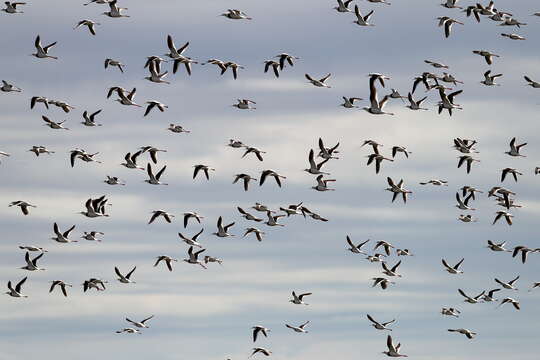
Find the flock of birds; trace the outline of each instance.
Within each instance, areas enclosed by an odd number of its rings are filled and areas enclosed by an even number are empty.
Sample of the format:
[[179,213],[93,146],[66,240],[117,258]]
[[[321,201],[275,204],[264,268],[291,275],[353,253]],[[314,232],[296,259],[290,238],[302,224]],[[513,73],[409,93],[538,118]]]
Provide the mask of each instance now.
[[[391,77],[378,73],[368,74],[369,104],[360,108],[358,104],[364,98],[344,96],[341,106],[347,109],[361,109],[373,115],[396,115],[385,110],[385,106],[391,101],[408,102],[406,109],[428,111],[423,105],[428,96],[415,97],[416,92],[422,85],[427,93],[435,90],[439,98],[436,106],[439,114],[445,111],[451,116],[455,110],[464,110],[456,100],[464,91],[452,89],[464,83],[448,72],[450,67],[434,60],[424,60],[426,65],[443,72],[439,74],[426,71],[414,77],[410,90],[403,96],[396,88],[380,97]],[[173,62],[172,73],[176,74],[182,65],[189,77],[194,70],[194,65],[215,65],[222,76],[229,70],[236,80],[244,66],[232,61],[223,61],[215,58],[202,62],[187,56],[189,41],[178,48],[172,36],[166,35],[167,54],[148,56],[144,64],[149,73],[145,80],[159,84],[171,84],[165,78],[170,73],[162,68],[163,64]],[[384,240],[377,241],[371,250],[366,249],[370,239],[356,244],[348,234],[345,241],[351,253],[365,257],[370,263],[380,263],[382,275],[372,279],[372,286],[386,290],[402,277],[398,271],[403,261],[391,261],[392,254],[400,258],[413,255],[412,250],[399,248]],[[238,215],[254,224],[263,224],[270,228],[286,226],[280,220],[299,216],[325,222],[329,219],[308,208],[302,203],[288,205],[274,209],[257,202],[248,210],[237,205]],[[329,163],[339,159],[340,143],[328,145],[319,137],[316,149],[308,149],[307,166],[303,171],[314,176],[313,190],[319,192],[336,191],[332,186],[336,181],[326,169]],[[149,145],[126,153],[122,167],[133,170],[142,170],[147,176],[144,181],[150,185],[169,185],[165,182],[167,165],[159,165],[158,154],[168,150]],[[519,28],[526,25],[507,11],[495,8],[494,0],[485,5],[479,3],[462,8],[456,0],[448,0],[441,5],[449,11],[460,9],[477,21],[494,21],[498,26]],[[485,289],[475,296],[466,293],[461,289],[456,290],[468,304],[499,302],[499,306],[509,304],[520,311],[520,301],[508,295],[517,289],[519,275],[510,280],[495,279],[494,289]],[[383,155],[384,145],[370,138],[359,145],[372,151],[367,156],[367,166],[373,166],[377,175],[385,163],[405,160],[414,155],[406,146],[392,145],[390,154]],[[494,225],[500,221],[512,226],[514,216],[510,211],[523,207],[516,200],[517,193],[500,185],[486,191],[488,197],[495,199]],[[201,228],[193,235],[178,233],[179,239],[188,246],[187,255],[183,262],[205,269],[212,263],[222,264],[224,260],[205,253],[206,247],[198,240],[205,229]],[[136,88],[126,89],[119,86],[114,86],[102,90],[106,98],[116,97],[115,101],[124,106],[144,107],[144,117],[155,111],[165,112],[169,106],[157,100],[147,100],[144,106],[135,102]],[[287,177],[275,170],[264,168],[257,177],[244,173],[233,174],[232,183],[241,185],[246,193],[254,184],[282,187]],[[464,167],[468,175],[480,161],[477,157],[478,141],[474,139],[454,138],[451,146],[459,153],[457,167]],[[458,217],[459,221],[469,223],[479,221],[471,215],[475,210],[472,203],[482,191],[466,184],[456,192],[456,207],[463,212]],[[279,78],[282,72],[303,59],[287,53],[281,53],[264,62],[263,72]],[[90,218],[109,217],[108,209],[111,205],[107,195],[89,197],[82,206],[81,215]],[[352,0],[337,0],[336,12],[356,15],[354,23],[360,26],[376,26],[370,21],[376,14],[374,9],[363,15],[358,4],[351,8]],[[46,271],[37,263],[48,251],[42,246],[24,244],[18,247],[25,252],[23,271]],[[33,94],[30,98],[30,109],[50,110],[52,104],[68,114],[76,108],[67,102]],[[540,248],[532,248],[522,245],[507,250],[504,242],[498,243],[488,240],[487,248],[495,252],[507,252],[525,263],[529,254],[540,252]],[[79,147],[69,150],[68,162],[72,168],[83,163],[101,163],[99,152],[89,152]],[[37,35],[34,43],[35,51],[32,55],[41,61],[55,61],[60,59],[54,52],[55,41],[44,46],[41,35]],[[405,203],[413,196],[413,192],[405,188],[404,180],[387,177],[388,191],[392,193],[391,203],[400,198]],[[230,139],[227,147],[243,152],[241,157],[252,156],[263,164],[266,152],[236,139]],[[129,17],[126,8],[119,7],[117,0],[93,0],[83,5],[102,5],[109,9],[101,14],[111,18]],[[65,244],[77,242],[72,235],[77,225],[62,230],[56,222],[52,226],[54,242]],[[217,219],[216,230],[212,235],[222,238],[234,236],[236,221],[227,221],[221,216]],[[509,140],[507,155],[515,159],[525,157],[527,143],[513,136]],[[30,296],[22,290],[28,277],[8,281],[6,294],[16,299]],[[141,329],[147,329],[154,314],[140,321],[126,320],[130,325],[116,331],[117,333],[142,334]],[[211,174],[219,170],[207,164],[193,164],[193,178],[197,181],[211,180]],[[114,266],[117,281],[123,284],[135,284],[137,266],[122,270]],[[107,280],[91,277],[82,282],[83,291],[106,291]],[[384,354],[390,357],[408,357],[401,352],[401,346],[388,334]],[[39,210],[39,205],[25,200],[13,200],[8,207],[19,207],[24,216]],[[330,88],[331,73],[321,77],[305,73],[308,83],[318,88]],[[158,221],[173,222],[176,215],[162,209],[152,210],[148,225]],[[444,38],[451,36],[453,24],[466,24],[449,16],[437,17],[439,27],[444,27]],[[507,166],[501,170],[500,184],[515,181],[525,173]],[[83,125],[89,127],[103,126],[97,120],[103,110],[83,111]],[[442,269],[453,275],[462,275],[463,258],[455,263],[442,258]],[[20,16],[30,4],[5,1],[4,13]],[[50,115],[41,115],[44,125],[53,130],[74,130]],[[58,289],[66,298],[73,285],[58,279],[51,281],[49,293]],[[128,67],[123,61],[106,57],[103,64],[106,71],[116,68],[123,74]],[[172,271],[177,258],[167,255],[159,255],[155,260],[153,267],[163,266]],[[204,217],[193,210],[182,214],[184,228],[193,223],[201,224]],[[219,15],[231,20],[256,20],[236,8]],[[265,232],[254,225],[243,229],[243,237],[252,236],[259,242],[264,240]],[[391,331],[395,319],[381,323],[367,313],[367,319],[376,330]],[[310,305],[304,301],[309,295],[316,302],[316,294],[292,292],[290,303],[297,305]],[[491,69],[483,74],[482,84],[486,86],[498,86],[497,80],[504,75],[493,73]],[[83,19],[75,24],[74,30],[85,26],[91,35],[96,35],[96,27],[102,24],[88,19]],[[487,50],[471,50],[475,54],[481,56],[490,67],[500,55]],[[239,99],[232,106],[240,110],[256,110],[256,102],[250,99]],[[252,336],[254,344],[261,334],[266,338],[271,330],[261,325],[252,326]],[[112,186],[129,186],[128,182],[116,176],[107,175],[103,182]],[[284,324],[287,328],[297,333],[308,333],[309,320],[299,324]],[[28,149],[38,157],[44,154],[51,155],[56,153],[41,144]],[[448,180],[436,178],[419,182],[424,186],[449,186]],[[100,242],[104,232],[90,231],[81,236],[83,240]],[[462,328],[450,328],[448,332],[457,332],[472,340],[478,334],[473,330]],[[3,79],[2,92],[24,93],[22,89]],[[444,307],[440,313],[445,316],[460,317],[461,309]],[[167,131],[189,134],[189,130],[178,124],[170,124]],[[540,83],[524,73],[525,84],[535,89],[540,88]],[[271,355],[272,351],[263,347],[254,347],[251,354]],[[500,34],[512,40],[526,40],[523,36],[512,33]],[[366,0],[370,3],[392,5],[384,0]],[[0,151],[4,161],[11,155],[7,152]],[[529,171],[536,175],[540,174],[540,166]],[[540,287],[540,281],[531,284],[531,290]],[[506,294],[498,300],[495,293]],[[149,156],[145,167],[142,157]]]

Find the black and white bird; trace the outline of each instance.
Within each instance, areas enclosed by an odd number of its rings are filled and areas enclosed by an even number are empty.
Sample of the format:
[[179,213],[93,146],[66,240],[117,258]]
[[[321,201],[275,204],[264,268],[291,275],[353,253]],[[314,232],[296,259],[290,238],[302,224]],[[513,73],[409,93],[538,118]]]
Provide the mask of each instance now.
[[266,337],[268,336],[267,332],[270,332],[270,329],[264,327],[259,325],[257,325],[252,327],[252,332],[253,342],[256,342],[257,338],[259,334],[260,333],[264,335]]
[[383,322],[381,323],[377,321],[371,316],[368,313],[367,316],[368,320],[372,322],[371,326],[372,326],[376,329],[381,330],[385,330],[392,331],[392,329],[387,327],[390,324],[395,322],[395,319],[392,320],[387,322]]
[[130,320],[127,316],[125,320],[129,322],[138,328],[149,328],[149,326],[145,323],[154,317],[154,315],[152,315],[138,322],[136,321]]
[[69,239],[69,234],[74,230],[75,226],[74,224],[71,228],[70,228],[62,233],[59,230],[59,228],[56,222],[53,225],[53,230],[56,236],[51,238],[57,242],[62,243],[66,243],[77,242],[77,240],[73,240]]
[[26,282],[27,278],[28,277],[24,277],[23,279],[18,282],[14,288],[12,286],[12,282],[10,281],[9,280],[7,286],[9,290],[9,291],[5,293],[9,295],[12,297],[23,297],[27,298],[28,296],[29,295],[24,295],[21,291],[22,289],[22,285]]
[[51,293],[57,285],[60,288],[65,298],[66,297],[68,296],[67,292],[66,287],[72,287],[72,285],[70,284],[68,284],[61,280],[53,280],[55,281],[51,281],[51,285],[49,289],[49,293]]
[[305,322],[298,326],[292,326],[288,324],[285,324],[286,327],[298,333],[309,333],[307,332],[309,331],[305,330],[305,326],[309,324],[310,322],[309,320]]
[[303,301],[303,298],[306,296],[312,295],[312,293],[311,292],[299,294],[298,296],[295,292],[296,291],[292,291],[292,293],[293,299],[292,299],[288,301],[294,304],[298,304],[309,305]]
[[463,271],[459,269],[464,260],[464,258],[463,257],[460,261],[453,266],[451,266],[447,263],[445,259],[442,259],[442,263],[445,268],[445,270],[451,274],[463,274]]
[[8,207],[17,206],[19,207],[24,215],[28,215],[29,213],[29,208],[31,207],[36,208],[37,206],[31,204],[25,201],[17,200],[19,201],[14,201],[9,204]]

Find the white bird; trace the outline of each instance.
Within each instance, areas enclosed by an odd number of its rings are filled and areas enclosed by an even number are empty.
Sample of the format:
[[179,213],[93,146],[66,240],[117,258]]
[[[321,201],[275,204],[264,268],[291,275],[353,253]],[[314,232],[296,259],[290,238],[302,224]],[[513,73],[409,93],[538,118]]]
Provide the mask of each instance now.
[[332,75],[330,73],[328,74],[324,77],[319,79],[315,79],[310,76],[310,75],[306,73],[305,76],[308,81],[312,84],[317,87],[324,87],[328,88],[332,87],[328,85],[324,82]]
[[66,243],[77,242],[77,240],[73,240],[69,239],[69,234],[74,230],[75,226],[74,224],[71,228],[62,233],[59,230],[57,223],[55,222],[53,226],[53,230],[56,236],[57,237],[50,238],[60,243]]
[[12,287],[12,285],[11,281],[8,281],[7,288],[8,286],[9,291],[5,293],[13,297],[23,297],[27,298],[29,296],[22,294],[21,289],[23,284],[26,282],[27,278],[28,277],[24,277],[23,279],[16,284],[15,288]]
[[447,263],[445,259],[442,259],[442,263],[445,268],[445,270],[451,274],[463,274],[463,271],[459,269],[464,260],[464,258],[463,257],[460,261],[453,266],[451,266]]
[[40,35],[37,35],[36,39],[35,40],[35,45],[37,52],[33,54],[30,54],[38,58],[47,58],[58,59],[58,57],[52,56],[48,54],[49,49],[58,43],[54,42],[44,47],[42,47],[40,39]]
[[293,299],[292,299],[288,301],[294,304],[298,304],[309,305],[303,301],[303,298],[306,296],[312,295],[312,293],[311,292],[307,293],[303,293],[299,295],[296,295],[295,291],[292,292]]
[[114,271],[115,269],[115,272],[118,277],[118,281],[122,283],[136,283],[130,279],[131,276],[136,269],[136,266],[128,273],[125,275],[121,274],[121,273],[117,267],[115,265]]
[[310,321],[306,321],[306,322],[298,326],[292,326],[288,324],[285,324],[286,327],[293,330],[294,331],[298,333],[309,333],[307,332],[309,331],[305,330],[305,326],[310,323]]
[[385,354],[390,357],[408,357],[407,355],[401,354],[399,353],[401,345],[401,342],[396,345],[393,344],[392,338],[389,334],[387,337],[387,345],[388,351],[385,351],[381,353]]
[[150,316],[151,317],[146,318],[139,322],[131,320],[130,319],[126,317],[126,321],[130,322],[130,323],[139,328],[149,328],[149,326],[145,323],[154,317],[154,315]]
[[381,330],[385,330],[392,331],[392,329],[387,327],[390,324],[395,322],[395,319],[392,320],[387,322],[380,323],[368,314],[367,313],[367,318],[372,322],[371,326],[372,326],[376,329]]

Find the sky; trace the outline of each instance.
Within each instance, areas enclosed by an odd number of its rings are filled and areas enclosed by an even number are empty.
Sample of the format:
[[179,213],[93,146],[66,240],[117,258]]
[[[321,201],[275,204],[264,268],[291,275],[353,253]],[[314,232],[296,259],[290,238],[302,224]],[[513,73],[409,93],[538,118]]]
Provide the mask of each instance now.
[[[532,254],[525,265],[507,253],[495,253],[486,248],[487,240],[540,248],[534,236],[540,207],[535,167],[540,165],[540,138],[537,121],[540,90],[526,86],[523,75],[539,80],[537,35],[540,30],[540,18],[529,15],[540,10],[536,1],[496,1],[496,7],[511,13],[527,26],[506,28],[484,17],[480,24],[457,9],[442,8],[438,1],[394,0],[390,6],[355,0],[364,14],[373,8],[372,27],[358,27],[354,15],[335,12],[333,1],[216,1],[197,2],[120,0],[130,18],[112,19],[102,15],[108,6],[65,0],[28,1],[20,15],[0,14],[2,78],[24,89],[22,93],[1,93],[0,150],[12,154],[1,162],[0,213],[0,283],[16,282],[28,275],[23,291],[29,298],[0,297],[0,360],[26,357],[94,359],[97,353],[110,357],[178,359],[196,357],[202,360],[248,358],[254,345],[269,348],[274,359],[385,358],[387,332],[371,328],[366,313],[383,322],[396,318],[392,334],[404,354],[415,359],[536,359],[539,290],[527,292],[538,278],[539,254]],[[414,78],[425,71],[441,72],[422,62],[426,59],[446,63],[464,91],[456,99],[464,110],[437,115],[438,94],[432,90],[424,104],[430,111],[411,111],[397,98],[386,106],[396,116],[374,116],[362,110],[339,107],[343,96],[369,99],[368,73],[377,72],[391,77],[381,95],[394,88],[406,96]],[[472,204],[475,224],[456,220],[463,212],[455,207],[455,191],[467,184],[485,191],[500,184],[500,171],[507,166],[523,172],[516,184],[510,177],[502,185],[516,192],[520,209],[512,209],[514,224],[492,223],[497,208],[484,192]],[[177,46],[190,42],[185,54],[200,62],[215,58],[244,65],[235,81],[229,71],[222,76],[214,65],[193,65],[192,77],[165,64],[169,85],[147,82],[146,56],[166,54],[166,34],[173,36]],[[381,275],[381,267],[347,251],[346,234],[356,243],[371,239],[366,248],[372,254],[375,241],[384,239],[399,248],[409,248],[415,256],[388,258],[390,266],[402,259],[401,277],[387,290],[371,287],[371,278]],[[249,209],[257,201],[275,209],[300,202],[330,221],[322,222],[297,216],[280,219],[284,227],[272,227],[243,220],[235,207]],[[158,167],[168,165],[163,177],[168,186],[147,185],[145,172],[120,167],[125,154],[147,144],[168,150],[158,154]],[[335,191],[314,192],[315,177],[303,171],[320,136],[328,146],[339,142],[339,159],[325,163],[323,170],[331,173]],[[503,290],[496,295],[520,300],[521,312],[508,305],[463,303],[458,287],[470,295],[497,288],[494,277],[506,281],[520,275],[519,291]],[[137,87],[136,103],[158,100],[168,105],[167,110],[142,117],[145,110],[121,105],[105,96],[110,86]],[[201,230],[205,253],[223,259],[223,265],[209,264],[208,269],[182,262],[188,248],[176,234],[193,235]],[[382,154],[389,156],[392,145],[406,146],[411,156],[384,163],[379,174],[365,164],[371,148],[360,146],[367,138],[383,143]],[[456,167],[458,154],[452,147],[454,137],[476,139],[479,154],[470,174]],[[232,182],[234,174],[247,173],[258,179],[263,169],[273,169],[287,177],[280,188],[270,179],[261,187],[252,183],[248,192]],[[103,195],[110,199],[109,218],[90,219],[80,215],[86,199]],[[276,79],[271,72],[264,74],[264,62],[284,51],[300,58]],[[21,245],[37,245],[49,250],[38,263],[47,270],[31,272],[19,268],[25,265]],[[391,201],[385,177],[389,176],[413,192],[406,204]],[[57,107],[28,106],[33,95],[66,101],[76,108],[67,115]],[[60,60],[32,58],[34,38],[39,34],[44,44],[58,41],[50,52]],[[79,163],[69,167],[69,151],[78,147],[94,153],[102,163]],[[141,335],[114,333],[129,325],[123,318],[141,319],[155,315]],[[225,145],[233,138],[265,151],[263,162]],[[79,242],[62,245],[51,240],[54,221],[64,230],[76,224],[72,237]],[[83,293],[81,283],[92,276],[108,280],[107,291]],[[451,16],[465,23],[455,25],[448,40],[437,25],[438,16]],[[514,158],[505,154],[513,137],[529,144],[521,150],[526,157]],[[236,21],[217,16],[232,7],[243,10],[254,20]],[[213,237],[219,215],[226,223],[235,222],[229,238]],[[159,254],[179,258],[172,272],[152,265]],[[83,111],[104,110],[95,119],[104,126],[91,128],[81,125]],[[68,297],[47,291],[53,279],[73,284]],[[148,226],[151,211],[159,209],[177,215],[171,225],[160,219]],[[449,275],[441,265],[442,257],[452,264],[465,257],[462,275]],[[211,165],[210,181],[191,178],[195,164]],[[182,213],[195,210],[205,217],[201,224],[182,225]],[[330,72],[329,88],[317,88],[305,81],[305,72],[318,79]],[[117,282],[114,267],[125,273],[135,266],[134,285]],[[252,342],[251,327],[260,324],[272,329],[268,337]],[[471,51],[484,49],[500,55],[491,67]],[[95,38],[84,28],[72,29],[82,18],[98,21]],[[37,206],[26,217],[9,202],[23,199]],[[238,97],[256,100],[256,110],[240,110],[232,107]],[[305,306],[288,303],[292,292],[312,292]],[[487,69],[503,74],[491,88],[480,84]],[[65,124],[69,132],[43,127],[42,114]],[[262,242],[241,235],[252,225],[266,232]],[[79,238],[84,231],[104,231],[100,244]],[[105,57],[124,62],[125,73],[103,67]],[[451,328],[467,328],[479,333],[473,340],[446,331]],[[42,144],[56,153],[37,158],[27,149]],[[286,328],[285,323],[297,325],[309,320],[308,334],[297,334]],[[463,312],[459,319],[441,316],[441,307],[455,307]],[[423,186],[418,183],[435,178],[448,180],[448,187]],[[107,174],[126,180],[126,187],[104,184]],[[184,126],[190,134],[174,134],[165,129],[172,123]],[[512,41],[499,35],[503,32],[522,34],[527,41]],[[138,163],[144,167],[149,159],[144,153]],[[420,86],[414,98],[425,96]]]

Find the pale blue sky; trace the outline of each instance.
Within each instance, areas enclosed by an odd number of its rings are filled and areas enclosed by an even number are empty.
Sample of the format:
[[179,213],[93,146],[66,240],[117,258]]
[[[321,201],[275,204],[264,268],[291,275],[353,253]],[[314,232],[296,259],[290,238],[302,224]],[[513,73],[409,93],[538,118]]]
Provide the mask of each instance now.
[[[525,86],[523,74],[540,80],[538,39],[540,19],[528,15],[540,10],[536,1],[497,1],[497,5],[528,25],[518,29],[500,26],[485,17],[479,25],[459,11],[442,8],[437,1],[394,1],[390,7],[356,0],[363,12],[374,9],[371,29],[353,25],[354,15],[335,13],[333,1],[215,1],[197,2],[122,0],[130,19],[111,19],[98,15],[108,8],[101,5],[82,6],[83,1],[29,1],[22,15],[1,14],[1,77],[24,89],[24,93],[2,93],[0,150],[13,154],[1,163],[0,216],[4,239],[0,245],[0,283],[30,275],[24,287],[28,300],[0,296],[0,360],[27,357],[93,359],[98,353],[110,357],[149,358],[244,359],[251,353],[251,326],[261,324],[272,329],[269,337],[256,343],[273,351],[272,359],[321,360],[331,357],[376,359],[384,357],[386,334],[369,327],[366,312],[381,320],[397,319],[393,333],[411,359],[468,359],[537,359],[538,292],[526,292],[534,280],[538,282],[538,254],[533,254],[525,266],[507,254],[494,253],[485,248],[487,239],[537,247],[534,230],[540,209],[534,166],[540,166],[537,118],[540,90]],[[397,116],[381,117],[339,107],[342,95],[369,98],[367,73],[380,72],[392,77],[387,86],[406,95],[418,73],[435,70],[422,62],[427,59],[443,62],[464,85],[457,101],[465,108],[451,117],[436,114],[437,93],[429,93],[425,105],[431,111],[411,112],[398,99],[387,106]],[[484,194],[474,204],[479,223],[465,224],[456,220],[461,211],[455,208],[455,191],[467,184],[486,190],[500,183],[500,169],[513,166],[524,173],[517,184],[507,179],[503,185],[517,192],[523,208],[515,211],[515,225],[491,224],[497,207]],[[178,46],[190,40],[187,55],[202,62],[215,57],[245,65],[235,82],[229,72],[220,78],[217,67],[194,65],[191,78],[183,70],[167,76],[171,86],[145,82],[144,57],[166,53],[166,34],[171,34]],[[402,259],[402,279],[386,291],[371,288],[370,277],[380,275],[381,267],[346,251],[345,235],[349,234],[355,242],[384,239],[401,248],[410,248],[415,256]],[[256,225],[267,233],[263,242],[239,237],[251,223],[239,217],[236,206],[247,209],[257,201],[276,209],[300,201],[331,221],[324,223],[298,217],[282,219],[283,229]],[[223,267],[212,263],[207,270],[181,262],[174,264],[174,272],[152,267],[155,256],[166,254],[183,260],[188,250],[175,233],[196,234],[202,226],[192,224],[183,230],[179,216],[194,209],[204,216],[202,241],[209,254],[224,259]],[[307,154],[321,135],[329,145],[340,141],[340,159],[325,164],[336,180],[334,192],[320,193],[313,191],[314,177],[301,171],[307,164]],[[168,187],[145,185],[143,172],[120,167],[124,154],[148,144],[169,150],[158,155]],[[511,296],[521,300],[522,310],[488,304],[464,304],[457,288],[473,294],[496,287],[493,277],[509,280],[520,274],[519,292],[503,290],[498,297]],[[137,87],[136,102],[158,99],[170,106],[165,113],[152,112],[146,119],[140,109],[124,107],[106,97],[108,87]],[[383,143],[385,155],[393,145],[406,145],[413,155],[384,164],[380,175],[364,165],[370,149],[359,147],[369,137]],[[453,137],[477,138],[480,161],[469,175],[456,167],[458,153],[451,149]],[[105,231],[102,243],[57,244],[50,239],[54,221],[64,229],[76,223],[75,238],[90,230]],[[287,177],[281,190],[271,181],[262,187],[252,186],[248,192],[231,183],[235,173],[245,172],[257,178],[263,169],[274,169]],[[78,214],[87,198],[107,194],[112,205],[109,219],[87,219]],[[50,251],[39,262],[48,270],[31,274],[19,269],[25,262],[21,244],[41,245]],[[283,51],[301,57],[278,78],[263,72],[263,61]],[[391,204],[385,176],[403,180],[413,193],[408,204]],[[66,101],[77,108],[67,115],[57,108],[29,110],[29,99],[35,94]],[[155,314],[143,336],[113,333],[127,325],[124,316],[139,319]],[[79,163],[71,170],[67,152],[77,146],[96,153],[103,164]],[[267,152],[263,163],[224,145],[233,137]],[[44,43],[59,42],[51,51],[59,61],[30,58],[37,33]],[[109,280],[107,292],[82,294],[81,282],[94,275]],[[237,222],[231,230],[237,237],[222,239],[211,235],[218,217]],[[463,21],[446,40],[435,19],[446,14]],[[178,215],[173,224],[146,224],[152,210],[163,209]],[[48,294],[49,281],[57,278],[76,285],[66,300],[59,293]],[[526,143],[525,158],[511,158],[504,154],[513,135]],[[201,178],[192,181],[192,166],[201,162],[216,168],[209,182]],[[127,285],[115,281],[114,265],[125,271],[136,265],[135,284]],[[443,256],[452,264],[464,256],[463,275],[453,276],[443,271],[440,261]],[[217,16],[229,7],[243,9],[253,21],[233,21]],[[102,127],[88,128],[80,124],[82,112],[99,110]],[[504,74],[497,87],[486,87],[479,83],[488,67]],[[21,198],[39,206],[26,217],[6,204]],[[73,26],[84,17],[101,22],[95,37]],[[291,290],[313,292],[307,307],[288,303]],[[330,89],[316,88],[305,82],[305,72],[319,78],[330,72]],[[55,131],[42,126],[41,115],[66,122],[71,131]],[[244,112],[230,106],[238,97],[256,100],[257,110]],[[490,67],[471,50],[488,49],[502,56]],[[110,57],[126,63],[124,75],[116,69],[103,69],[103,59]],[[467,327],[480,333],[472,342],[446,329]],[[448,188],[422,187],[418,183],[434,177],[449,180]],[[459,320],[439,315],[443,306],[459,307],[463,314]],[[309,334],[295,334],[283,324],[299,324],[310,319]],[[44,145],[57,153],[38,157],[26,151],[33,145]],[[127,180],[126,187],[110,187],[102,182],[108,174]],[[176,135],[165,130],[170,122],[182,125],[193,133]],[[528,41],[511,41],[500,36],[500,32],[516,32],[528,37]]]

